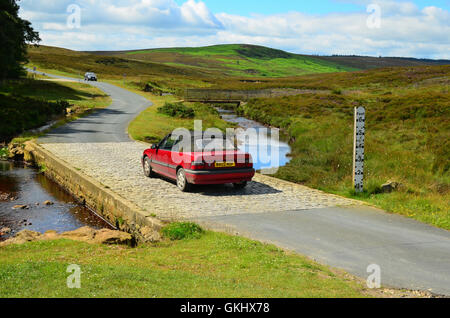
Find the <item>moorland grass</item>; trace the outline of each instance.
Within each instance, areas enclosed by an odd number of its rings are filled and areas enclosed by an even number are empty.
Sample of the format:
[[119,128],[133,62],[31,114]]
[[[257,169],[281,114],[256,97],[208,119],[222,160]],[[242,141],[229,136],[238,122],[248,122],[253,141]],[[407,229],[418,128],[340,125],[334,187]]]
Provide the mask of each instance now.
[[[356,79],[340,82],[342,91],[317,94],[306,94],[295,96],[253,100],[240,108],[239,112],[255,120],[282,128],[291,141],[293,159],[287,166],[280,169],[276,176],[280,178],[314,187],[326,191],[363,200],[391,212],[398,213],[446,229],[450,229],[450,152],[450,96],[449,91],[450,67],[421,68],[372,71],[360,73],[345,74],[344,77]],[[366,162],[366,192],[357,196],[352,189],[353,110],[355,106],[367,107]],[[380,193],[382,184],[388,181],[400,182],[402,186],[397,193]],[[335,77],[339,75],[321,77],[321,88],[332,88],[335,84]]]
[[219,45],[195,48],[174,48],[132,51],[120,54],[121,57],[131,57],[137,59],[150,61],[155,58],[162,63],[178,66],[211,67],[216,69],[225,71],[228,75],[249,77],[256,76],[273,77],[296,76],[305,74],[350,71],[357,69],[344,66],[337,63],[319,59],[309,56],[299,55],[265,47],[250,45],[233,44],[231,45]]

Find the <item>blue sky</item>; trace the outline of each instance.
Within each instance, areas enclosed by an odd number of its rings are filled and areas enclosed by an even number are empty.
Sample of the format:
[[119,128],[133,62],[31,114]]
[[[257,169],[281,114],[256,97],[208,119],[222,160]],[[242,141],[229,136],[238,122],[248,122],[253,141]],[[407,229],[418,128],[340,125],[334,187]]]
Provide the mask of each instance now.
[[[245,16],[249,16],[252,14],[264,14],[285,13],[291,11],[295,11],[312,14],[322,14],[364,11],[366,6],[356,1],[352,3],[348,1],[330,0],[283,0],[203,0],[213,13],[220,13],[225,12],[231,14],[237,14]],[[425,0],[413,0],[414,3],[421,8],[431,5],[437,6],[450,11],[450,0],[437,0],[433,1]],[[182,4],[184,0],[177,0],[177,4]]]
[[[297,53],[327,55],[335,54],[348,55],[396,56],[444,59],[450,59],[450,0],[328,0],[316,1],[286,0],[57,0],[20,0],[21,16],[31,21],[35,29],[39,31],[44,44],[78,50],[125,50],[167,47],[200,46],[233,43],[243,43],[267,46]],[[66,10],[74,4],[79,7],[79,26],[67,21],[74,13]]]

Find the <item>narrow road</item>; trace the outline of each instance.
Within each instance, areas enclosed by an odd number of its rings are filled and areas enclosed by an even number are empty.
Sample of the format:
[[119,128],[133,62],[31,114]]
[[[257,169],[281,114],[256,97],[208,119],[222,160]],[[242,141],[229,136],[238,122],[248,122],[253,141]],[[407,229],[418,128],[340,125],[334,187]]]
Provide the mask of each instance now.
[[52,131],[48,136],[38,139],[43,146],[67,162],[71,162],[84,173],[94,178],[142,208],[154,208],[161,212],[157,215],[162,218],[188,219],[220,229],[226,228],[253,239],[269,242],[310,257],[322,263],[345,270],[364,279],[368,278],[367,267],[373,263],[381,267],[381,283],[386,286],[418,290],[430,290],[435,293],[450,296],[450,232],[432,227],[401,216],[388,214],[382,211],[365,206],[348,206],[354,203],[317,191],[258,175],[245,191],[236,191],[228,187],[214,187],[200,188],[192,193],[182,193],[172,184],[164,180],[143,178],[139,164],[139,158],[144,145],[130,141],[125,131],[129,122],[151,104],[142,97],[115,86],[103,83],[89,83],[109,93],[113,101],[109,108]]
[[[96,87],[102,90],[112,98],[112,103],[108,108],[100,110],[90,115],[53,130],[48,134],[37,141],[40,143],[93,143],[116,142],[125,142],[130,141],[127,133],[127,129],[131,121],[140,113],[152,105],[147,99],[122,88],[107,83],[97,82],[85,82],[82,80],[61,76],[51,75],[40,72],[35,72],[36,74],[45,75],[53,78],[69,80],[86,83]],[[27,71],[33,72],[31,69]]]

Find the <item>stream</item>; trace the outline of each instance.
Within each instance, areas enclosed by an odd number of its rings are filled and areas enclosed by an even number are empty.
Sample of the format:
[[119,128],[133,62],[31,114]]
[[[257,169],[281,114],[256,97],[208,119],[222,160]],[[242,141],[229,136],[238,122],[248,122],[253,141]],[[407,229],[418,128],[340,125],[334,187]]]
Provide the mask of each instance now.
[[[24,229],[43,233],[48,230],[55,230],[58,232],[62,232],[74,230],[84,226],[89,226],[96,229],[106,228],[113,229],[110,225],[90,210],[76,202],[73,197],[63,190],[55,183],[43,175],[38,173],[36,169],[27,167],[21,164],[5,161],[0,161],[0,230],[5,227],[11,229],[10,233],[0,236],[0,240],[4,240],[18,232]],[[24,206],[28,207],[24,209],[18,208],[13,208],[16,206]],[[50,201],[52,205],[45,205],[44,201]]]
[[[261,170],[269,173],[280,167],[284,166],[290,162],[291,158],[290,159],[291,148],[287,142],[281,140],[279,136],[272,134],[273,130],[258,122],[239,116],[233,111],[216,107],[216,108],[223,120],[237,125],[244,130],[244,133],[237,135],[239,150],[249,153],[252,155],[254,162],[254,166],[256,170]],[[248,134],[249,129],[253,129],[253,133]]]

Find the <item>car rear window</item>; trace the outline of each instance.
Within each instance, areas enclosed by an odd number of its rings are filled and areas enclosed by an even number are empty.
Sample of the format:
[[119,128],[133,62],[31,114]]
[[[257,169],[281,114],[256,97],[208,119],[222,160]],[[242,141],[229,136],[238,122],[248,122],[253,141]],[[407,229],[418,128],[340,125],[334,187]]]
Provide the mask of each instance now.
[[195,142],[194,148],[198,151],[221,151],[232,150],[236,150],[236,148],[232,140],[228,139],[196,139]]

